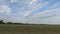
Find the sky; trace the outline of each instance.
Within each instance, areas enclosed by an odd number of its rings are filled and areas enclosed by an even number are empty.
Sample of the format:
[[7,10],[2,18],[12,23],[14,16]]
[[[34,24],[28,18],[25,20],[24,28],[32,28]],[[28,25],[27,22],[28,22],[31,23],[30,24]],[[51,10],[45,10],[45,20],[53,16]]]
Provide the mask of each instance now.
[[4,22],[14,22],[21,23],[19,22],[24,23],[37,24],[60,24],[60,0],[0,0],[0,20],[4,20]]

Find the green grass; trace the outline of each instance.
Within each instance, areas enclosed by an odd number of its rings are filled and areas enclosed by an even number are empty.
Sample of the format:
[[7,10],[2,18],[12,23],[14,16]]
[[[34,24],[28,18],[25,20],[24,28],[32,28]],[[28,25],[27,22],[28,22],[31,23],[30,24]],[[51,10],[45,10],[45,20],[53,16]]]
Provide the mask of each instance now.
[[14,25],[10,24],[12,25],[8,24],[0,24],[0,34],[60,34],[60,26],[57,26],[51,25],[52,26],[48,25]]

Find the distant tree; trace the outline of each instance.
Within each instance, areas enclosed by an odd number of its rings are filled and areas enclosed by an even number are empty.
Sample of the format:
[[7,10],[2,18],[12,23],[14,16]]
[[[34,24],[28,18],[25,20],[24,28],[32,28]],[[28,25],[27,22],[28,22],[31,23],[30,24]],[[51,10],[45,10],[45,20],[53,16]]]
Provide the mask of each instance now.
[[8,22],[5,24],[21,24],[23,23],[18,23]]
[[0,20],[0,24],[4,24],[6,23],[2,21],[4,20]]
[[21,23],[13,23],[16,24],[23,24]]
[[5,24],[12,24],[12,22],[8,22]]
[[23,23],[19,23],[17,24],[21,24]]
[[29,24],[27,23],[26,23],[27,25]]

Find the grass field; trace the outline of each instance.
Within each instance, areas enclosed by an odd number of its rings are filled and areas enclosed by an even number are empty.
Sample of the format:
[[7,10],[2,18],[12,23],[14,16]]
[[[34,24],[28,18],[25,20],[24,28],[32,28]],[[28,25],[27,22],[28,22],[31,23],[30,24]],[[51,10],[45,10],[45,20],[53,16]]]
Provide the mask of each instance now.
[[60,34],[60,26],[48,25],[16,25],[4,24],[0,24],[0,34]]

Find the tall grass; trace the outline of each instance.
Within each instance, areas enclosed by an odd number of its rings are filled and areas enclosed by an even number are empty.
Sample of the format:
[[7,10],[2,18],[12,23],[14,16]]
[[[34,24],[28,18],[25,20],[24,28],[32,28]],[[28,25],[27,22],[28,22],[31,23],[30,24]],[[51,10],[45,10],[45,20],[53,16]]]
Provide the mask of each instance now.
[[7,24],[0,24],[0,34],[60,34],[60,26],[55,26],[57,25],[53,26],[55,25],[30,25],[32,24],[28,25],[18,25],[14,24],[16,25],[10,24],[11,25]]

